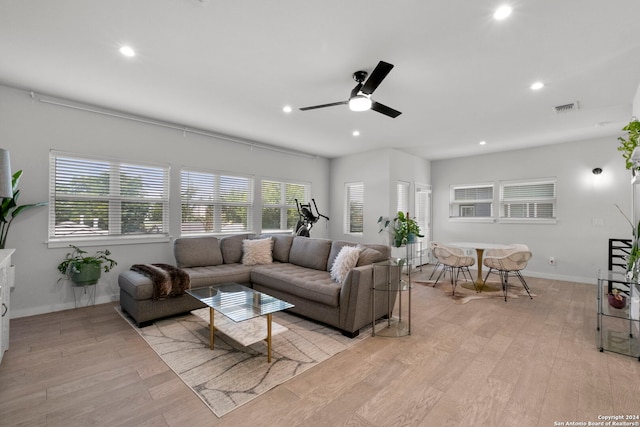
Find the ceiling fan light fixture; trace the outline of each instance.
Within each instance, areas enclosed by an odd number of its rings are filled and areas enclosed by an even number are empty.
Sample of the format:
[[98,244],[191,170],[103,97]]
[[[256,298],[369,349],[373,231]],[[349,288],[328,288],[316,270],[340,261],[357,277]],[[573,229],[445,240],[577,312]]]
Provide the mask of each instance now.
[[365,111],[370,109],[372,105],[372,101],[369,97],[360,94],[353,97],[349,100],[349,106],[350,110],[355,111]]
[[512,12],[512,7],[508,5],[505,5],[501,6],[495,11],[493,16],[495,20],[503,20],[510,16]]

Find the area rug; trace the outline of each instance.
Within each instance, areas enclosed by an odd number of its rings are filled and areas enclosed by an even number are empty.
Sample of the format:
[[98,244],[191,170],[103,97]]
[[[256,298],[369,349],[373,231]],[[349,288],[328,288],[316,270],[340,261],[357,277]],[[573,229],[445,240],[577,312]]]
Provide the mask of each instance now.
[[[454,303],[459,304],[465,304],[471,301],[486,299],[504,299],[504,294],[499,282],[487,282],[487,286],[480,293],[476,292],[473,282],[459,279],[453,296],[452,291],[452,287],[450,281],[446,280],[440,280],[434,287],[442,291],[447,295],[451,297]],[[507,299],[517,299],[523,297],[529,298],[529,296],[524,288],[518,282],[518,285],[509,285],[507,292]],[[413,284],[429,286],[433,286],[436,280],[412,280]],[[535,298],[537,295],[531,292],[531,296]]]
[[162,359],[205,404],[219,417],[248,402],[262,394],[371,336],[371,327],[361,329],[360,334],[352,339],[343,336],[339,331],[285,312],[274,313],[272,320],[287,329],[272,337],[272,363],[267,363],[267,342],[259,342],[248,347],[244,347],[216,331],[214,351],[209,349],[209,324],[195,314],[188,314],[156,321],[150,326],[138,328],[127,314],[115,308]]

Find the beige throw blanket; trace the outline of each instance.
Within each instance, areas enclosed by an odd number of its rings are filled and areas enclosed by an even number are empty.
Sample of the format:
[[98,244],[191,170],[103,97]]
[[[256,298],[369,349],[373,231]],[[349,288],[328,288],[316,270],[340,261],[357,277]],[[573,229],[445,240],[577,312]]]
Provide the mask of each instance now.
[[151,279],[153,284],[153,300],[160,299],[172,296],[178,296],[184,294],[186,289],[190,289],[190,277],[185,271],[177,267],[167,264],[134,264],[130,269],[145,275]]

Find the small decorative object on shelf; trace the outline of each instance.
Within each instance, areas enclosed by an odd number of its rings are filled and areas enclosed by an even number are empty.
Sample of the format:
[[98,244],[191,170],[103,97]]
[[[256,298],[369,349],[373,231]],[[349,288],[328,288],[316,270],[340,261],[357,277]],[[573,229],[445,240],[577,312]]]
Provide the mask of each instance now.
[[110,257],[111,253],[107,248],[103,251],[97,251],[93,256],[87,256],[87,251],[73,245],[68,245],[73,249],[57,267],[60,273],[70,280],[77,286],[85,286],[97,284],[103,270],[105,273],[110,271],[118,263]]
[[623,309],[626,307],[627,297],[618,289],[613,289],[608,295],[608,302],[611,307],[618,309]]

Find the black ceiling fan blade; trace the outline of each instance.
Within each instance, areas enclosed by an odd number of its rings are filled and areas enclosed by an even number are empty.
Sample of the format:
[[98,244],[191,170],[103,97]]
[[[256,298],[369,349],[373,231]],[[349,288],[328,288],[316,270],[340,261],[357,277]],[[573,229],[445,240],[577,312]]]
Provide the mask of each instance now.
[[384,79],[393,68],[395,66],[384,61],[380,61],[367,80],[364,84],[361,90],[363,94],[371,95]]
[[341,102],[337,102],[326,104],[312,106],[299,108],[299,110],[304,111],[328,107],[336,106],[341,105],[348,104],[348,101],[339,101]]
[[373,110],[380,113],[390,117],[395,118],[401,114],[403,114],[401,112],[389,107],[377,102],[373,102],[371,108]]
[[362,83],[358,83],[351,92],[350,98],[352,98],[356,96],[362,88],[363,84]]

